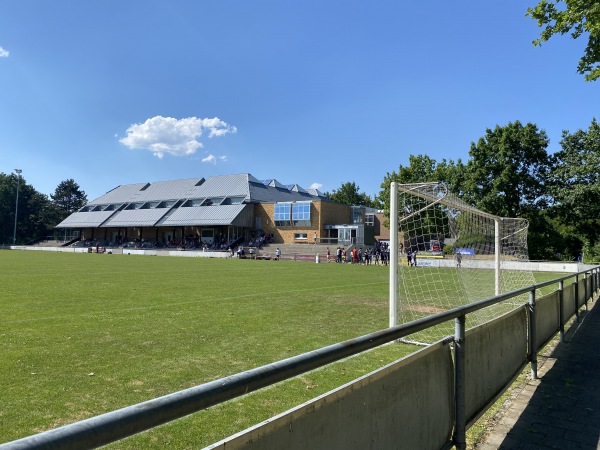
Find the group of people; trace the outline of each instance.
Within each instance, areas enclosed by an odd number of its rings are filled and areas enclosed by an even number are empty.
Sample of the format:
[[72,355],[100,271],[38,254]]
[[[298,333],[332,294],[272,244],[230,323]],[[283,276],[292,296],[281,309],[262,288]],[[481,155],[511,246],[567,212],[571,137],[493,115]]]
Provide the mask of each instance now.
[[[383,265],[387,266],[389,259],[389,247],[377,246],[374,248],[367,248],[363,251],[362,247],[358,248],[355,247],[350,251],[337,246],[335,262],[341,264],[346,264],[346,263],[362,265]],[[327,248],[327,262],[331,262],[331,254],[329,248]]]
[[250,240],[245,243],[245,246],[249,247],[253,247],[260,248],[264,245],[272,242],[273,238],[272,234],[268,233],[262,233],[257,236],[253,231],[250,236]]

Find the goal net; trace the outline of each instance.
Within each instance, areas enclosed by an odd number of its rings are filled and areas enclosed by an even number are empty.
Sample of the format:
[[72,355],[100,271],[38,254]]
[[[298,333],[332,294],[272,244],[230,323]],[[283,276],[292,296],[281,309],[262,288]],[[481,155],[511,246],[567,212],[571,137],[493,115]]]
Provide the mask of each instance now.
[[[396,211],[391,211],[390,217],[398,216],[398,230],[397,249],[399,262],[397,284],[397,319],[399,323],[405,323],[423,317],[521,288],[535,283],[531,270],[526,272],[518,262],[528,261],[527,238],[528,221],[524,219],[502,218],[481,211],[469,205],[450,192],[444,183],[418,183],[414,184],[396,184]],[[478,311],[467,316],[467,328],[489,321],[528,300],[526,295]],[[455,332],[453,322],[411,335],[407,340],[420,343],[429,343]]]

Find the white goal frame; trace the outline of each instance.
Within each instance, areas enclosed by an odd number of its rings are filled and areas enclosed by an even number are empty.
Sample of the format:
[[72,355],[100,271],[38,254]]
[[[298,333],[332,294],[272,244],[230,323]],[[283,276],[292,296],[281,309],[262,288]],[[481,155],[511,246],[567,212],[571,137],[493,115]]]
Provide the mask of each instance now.
[[[501,227],[503,218],[482,211],[469,205],[456,197],[450,194],[446,185],[442,183],[426,183],[400,184],[396,182],[391,182],[390,189],[390,244],[389,309],[389,327],[398,326],[398,282],[399,260],[399,223],[437,204],[460,209],[494,221],[494,265],[495,295],[499,295],[501,291],[501,239]],[[408,216],[401,218],[398,203],[398,195],[401,191],[427,200],[429,204],[421,210],[414,212]],[[439,187],[438,196],[428,195],[423,188],[433,186]]]

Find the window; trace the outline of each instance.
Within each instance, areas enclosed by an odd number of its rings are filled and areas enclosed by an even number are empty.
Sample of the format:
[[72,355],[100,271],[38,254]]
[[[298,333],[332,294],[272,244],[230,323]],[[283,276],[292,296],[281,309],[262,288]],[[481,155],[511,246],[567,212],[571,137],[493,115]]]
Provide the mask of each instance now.
[[202,206],[209,206],[216,205],[220,205],[223,200],[223,198],[208,198],[203,201]]
[[308,237],[307,233],[294,233],[294,240],[307,240],[308,238]]
[[363,207],[353,206],[352,207],[352,224],[363,224],[364,222],[364,215],[365,211]]
[[297,202],[295,203],[276,203],[274,206],[274,218],[276,226],[311,226],[311,202]]
[[196,207],[201,206],[204,200],[202,199],[192,199],[188,200],[181,206],[186,207]]
[[242,204],[244,200],[244,197],[229,197],[225,198],[222,204],[225,205],[233,205]]
[[374,214],[366,214],[365,219],[365,224],[369,226],[374,226]]
[[292,220],[294,225],[299,226],[310,226],[311,222],[310,220],[310,216],[311,202],[298,202],[293,204],[293,209]]
[[291,226],[291,215],[292,203],[276,203],[274,206],[274,218],[276,226]]

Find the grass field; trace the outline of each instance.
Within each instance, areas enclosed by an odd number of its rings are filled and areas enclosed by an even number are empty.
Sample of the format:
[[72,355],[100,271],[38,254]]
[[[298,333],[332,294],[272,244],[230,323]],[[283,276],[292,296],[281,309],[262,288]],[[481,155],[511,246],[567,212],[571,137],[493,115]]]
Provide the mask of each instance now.
[[[387,327],[388,321],[388,268],[278,261],[262,261],[5,251],[0,252],[0,309],[0,382],[3,392],[0,407],[0,442],[5,442],[160,396]],[[273,387],[190,416],[112,445],[111,448],[199,448],[316,396],[415,350],[414,346],[390,345],[284,382]],[[558,277],[546,274],[543,279]]]

